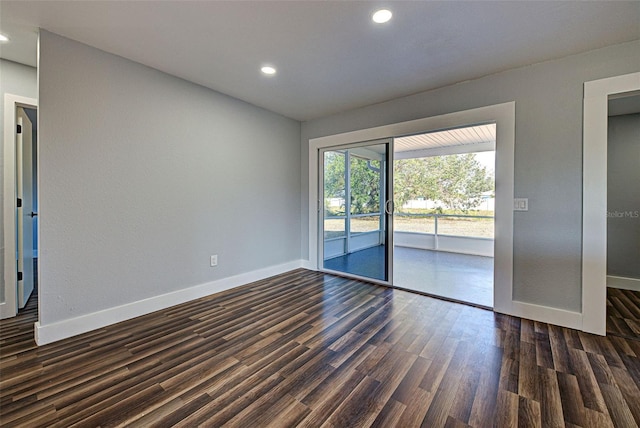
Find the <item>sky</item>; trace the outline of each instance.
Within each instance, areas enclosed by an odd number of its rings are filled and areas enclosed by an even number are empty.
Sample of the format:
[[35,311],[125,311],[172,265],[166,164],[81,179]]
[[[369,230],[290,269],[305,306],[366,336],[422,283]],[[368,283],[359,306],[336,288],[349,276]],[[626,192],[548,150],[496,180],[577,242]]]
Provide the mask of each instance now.
[[487,168],[487,170],[495,175],[495,151],[489,151],[483,152],[475,153],[477,161]]

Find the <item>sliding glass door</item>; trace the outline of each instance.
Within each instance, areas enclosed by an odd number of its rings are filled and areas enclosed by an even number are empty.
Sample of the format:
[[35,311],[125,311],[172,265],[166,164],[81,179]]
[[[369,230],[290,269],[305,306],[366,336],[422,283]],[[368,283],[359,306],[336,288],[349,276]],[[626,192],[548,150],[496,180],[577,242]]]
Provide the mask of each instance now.
[[392,222],[393,204],[392,200],[393,142],[389,139],[321,149],[319,159],[320,183],[319,266],[323,270],[372,280],[390,285],[392,281],[392,255],[393,249],[392,236]]

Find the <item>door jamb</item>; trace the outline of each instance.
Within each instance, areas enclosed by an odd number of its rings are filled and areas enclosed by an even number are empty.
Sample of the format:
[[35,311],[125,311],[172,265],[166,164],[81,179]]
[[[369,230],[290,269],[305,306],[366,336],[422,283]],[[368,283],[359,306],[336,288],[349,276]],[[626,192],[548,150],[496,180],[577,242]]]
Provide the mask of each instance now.
[[38,107],[36,99],[10,94],[5,94],[4,101],[4,156],[3,160],[4,174],[3,202],[4,206],[4,261],[4,301],[0,302],[0,319],[14,317],[17,313],[17,291],[15,254],[16,250],[16,211],[15,166],[16,159],[15,132],[17,120],[17,107],[37,109]]

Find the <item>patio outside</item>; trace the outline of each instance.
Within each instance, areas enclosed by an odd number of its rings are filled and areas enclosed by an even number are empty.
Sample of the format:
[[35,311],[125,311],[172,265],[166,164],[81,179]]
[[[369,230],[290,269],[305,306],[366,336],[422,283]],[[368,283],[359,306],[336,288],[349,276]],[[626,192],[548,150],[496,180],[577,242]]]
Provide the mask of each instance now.
[[[394,237],[393,284],[399,287],[489,307],[493,307],[493,256],[495,188],[494,180],[495,144],[495,124],[479,126],[395,139],[396,155],[393,186],[394,198],[393,233]],[[383,161],[345,150],[325,157],[324,267],[328,269],[384,280],[379,264],[385,264],[384,237],[384,194]],[[455,153],[443,155],[442,147]],[[458,145],[443,143],[447,138]],[[429,144],[439,144],[435,151]]]

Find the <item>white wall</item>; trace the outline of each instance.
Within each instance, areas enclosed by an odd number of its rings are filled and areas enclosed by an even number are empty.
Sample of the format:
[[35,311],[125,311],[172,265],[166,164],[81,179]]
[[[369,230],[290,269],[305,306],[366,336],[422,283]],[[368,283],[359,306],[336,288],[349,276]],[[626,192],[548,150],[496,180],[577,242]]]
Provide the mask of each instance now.
[[[40,44],[40,264],[40,327],[61,325],[80,316],[97,313],[218,280],[300,260],[300,123],[94,48],[42,31]],[[211,269],[208,257],[217,253],[220,266]]]
[[581,312],[582,124],[583,82],[640,70],[640,42],[636,41],[496,74],[479,79],[303,123],[302,128],[301,176],[303,193],[301,203],[303,216],[301,252],[308,259],[308,149],[309,139],[512,101],[516,101],[515,197],[529,197],[529,211],[514,213],[514,300],[576,312]]
[[[36,69],[31,67],[0,59],[0,135],[4,135],[4,96],[6,93],[31,98],[37,98],[37,77]],[[0,261],[0,301],[4,301],[4,228],[0,227]],[[0,184],[0,225],[4,224],[3,192],[4,186]],[[3,150],[0,148],[0,178],[4,181],[4,167]]]

